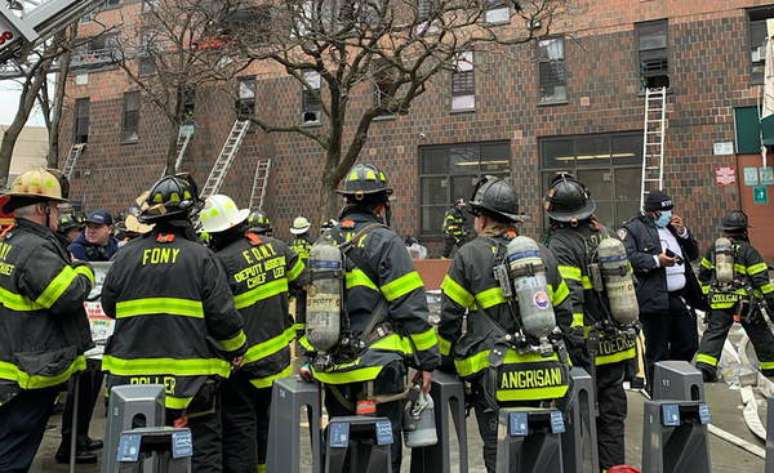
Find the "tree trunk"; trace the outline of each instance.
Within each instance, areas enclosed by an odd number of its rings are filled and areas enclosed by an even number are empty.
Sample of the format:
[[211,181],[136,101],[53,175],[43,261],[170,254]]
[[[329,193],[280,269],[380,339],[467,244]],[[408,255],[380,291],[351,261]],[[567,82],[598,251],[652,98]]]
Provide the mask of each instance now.
[[28,79],[20,98],[19,107],[13,121],[6,130],[0,148],[0,187],[3,187],[7,183],[13,152],[20,133],[24,127],[35,104],[40,90],[43,84],[47,79],[47,73],[51,63],[49,60],[47,63],[40,66],[33,76]]
[[49,168],[58,168],[59,151],[60,125],[64,110],[64,103],[66,88],[66,83],[69,73],[71,54],[68,50],[60,59],[60,70],[57,76],[57,80],[53,106],[53,110],[49,132],[49,151],[47,159],[47,164]]

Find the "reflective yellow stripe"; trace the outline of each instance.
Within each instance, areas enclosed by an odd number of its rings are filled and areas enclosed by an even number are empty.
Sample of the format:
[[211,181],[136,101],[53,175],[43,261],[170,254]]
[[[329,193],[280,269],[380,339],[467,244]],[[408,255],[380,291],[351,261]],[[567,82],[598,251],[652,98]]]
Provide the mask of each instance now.
[[86,369],[86,358],[82,355],[77,357],[66,369],[60,373],[52,376],[34,374],[30,375],[11,363],[0,361],[0,379],[11,381],[16,383],[23,389],[41,389],[59,385],[69,380],[72,375]]
[[590,279],[588,276],[584,275],[583,277],[582,275],[582,287],[585,289],[593,289],[593,284],[592,284]]
[[475,295],[475,298],[479,306],[483,309],[487,309],[492,307],[506,302],[505,298],[500,287],[494,287],[481,292]]
[[296,330],[295,326],[291,326],[277,336],[252,346],[248,349],[244,357],[244,361],[246,364],[258,361],[274,354],[286,347],[293,341],[296,336]]
[[361,269],[356,268],[352,271],[346,273],[345,280],[345,287],[349,289],[359,286],[366,287],[375,291],[378,291],[378,287]]
[[734,271],[740,274],[745,275],[747,274],[747,268],[744,266],[740,264],[734,264]]
[[[461,377],[466,377],[477,373],[490,366],[489,359],[490,350],[485,350],[467,358],[454,360],[456,370]],[[556,353],[544,358],[541,354],[535,353],[520,354],[509,348],[502,363],[508,364],[541,362],[550,361],[557,361],[558,357]]]
[[774,292],[774,283],[769,283],[765,284],[760,287],[760,291],[764,294],[768,294]]
[[77,274],[85,276],[93,285],[96,283],[95,276],[93,271],[91,267],[86,265],[78,265],[74,270]]
[[305,334],[302,337],[298,339],[298,341],[299,345],[307,351],[313,352],[316,350],[315,349],[308,340],[308,339]]
[[435,329],[431,327],[431,328],[424,332],[417,334],[410,334],[410,337],[414,343],[415,346],[418,351],[425,351],[430,349],[434,347],[438,344],[438,338]]
[[600,355],[595,358],[595,364],[596,366],[611,364],[635,358],[636,356],[636,346],[631,348],[620,352],[607,355]]
[[566,282],[562,280],[559,286],[558,290],[554,291],[553,286],[549,284],[547,285],[550,299],[553,306],[557,306],[561,304],[569,297],[570,293],[569,288],[566,283]]
[[568,384],[559,386],[540,388],[534,388],[511,390],[498,390],[496,393],[496,399],[499,401],[531,401],[563,398],[567,393],[569,389]]
[[409,340],[397,334],[392,334],[377,341],[369,346],[370,349],[378,350],[391,351],[397,352],[409,355],[414,353],[413,347],[410,343]]
[[765,370],[770,370],[774,369],[774,361],[771,361],[767,362],[760,362],[759,367],[760,369]]
[[389,301],[393,301],[418,289],[422,289],[424,286],[423,282],[419,274],[415,270],[402,276],[380,287],[383,296]]
[[298,332],[305,330],[305,323],[295,323],[292,328]]
[[559,265],[558,268],[559,272],[563,279],[573,280],[573,281],[581,282],[582,273],[581,269],[577,267],[573,266],[569,266]]
[[572,328],[584,327],[584,314],[582,313],[573,313],[571,325]]
[[718,359],[712,356],[705,354],[699,353],[701,354],[698,354],[696,359],[697,363],[701,363],[715,367],[718,363]]
[[267,388],[271,387],[276,380],[289,377],[292,375],[293,371],[292,365],[289,365],[279,373],[270,376],[259,378],[251,379],[250,382],[253,386],[260,389]]
[[465,308],[472,308],[475,299],[473,295],[448,275],[446,275],[443,280],[441,285],[441,289],[444,294],[459,305]]
[[710,285],[701,284],[701,287],[702,293],[706,295],[710,293],[711,287]]
[[281,278],[256,287],[246,292],[234,297],[234,304],[237,310],[243,309],[251,306],[261,301],[288,291],[289,287],[287,278]]
[[46,288],[37,298],[35,302],[39,305],[46,309],[52,307],[61,296],[67,289],[73,281],[78,275],[73,268],[69,266],[65,266],[60,272],[49,284]]
[[293,266],[288,273],[288,280],[292,282],[296,280],[300,276],[304,269],[305,265],[302,258],[298,258],[296,262]]
[[102,369],[118,376],[157,375],[195,376],[204,375],[219,375],[227,378],[231,369],[230,365],[227,361],[220,359],[190,359],[156,358],[121,359],[110,355],[104,355],[102,362]]
[[181,397],[165,396],[164,401],[165,407],[169,409],[180,410],[186,409],[192,401],[194,397]]
[[710,270],[714,268],[714,266],[711,261],[710,261],[705,257],[703,257],[700,263],[700,265],[706,269],[708,269]]
[[376,379],[383,368],[382,366],[375,366],[356,369],[351,371],[330,373],[317,371],[312,366],[312,372],[315,379],[325,384],[345,384],[369,381]]
[[187,299],[169,298],[145,298],[119,302],[116,305],[116,318],[122,318],[154,314],[165,314],[200,318],[204,318],[204,310],[201,301]]
[[452,343],[446,339],[439,335],[438,334],[439,349],[440,353],[442,356],[446,356],[450,355],[451,351],[451,347]]
[[44,309],[44,307],[26,297],[12,292],[0,287],[0,304],[11,310],[19,312],[29,312]]
[[246,335],[241,329],[238,334],[235,336],[225,340],[216,340],[216,345],[217,343],[219,349],[226,352],[230,352],[235,351],[242,347],[246,342]]
[[747,270],[747,274],[751,276],[762,272],[767,271],[768,267],[766,263],[762,262],[751,266],[749,266],[745,269]]

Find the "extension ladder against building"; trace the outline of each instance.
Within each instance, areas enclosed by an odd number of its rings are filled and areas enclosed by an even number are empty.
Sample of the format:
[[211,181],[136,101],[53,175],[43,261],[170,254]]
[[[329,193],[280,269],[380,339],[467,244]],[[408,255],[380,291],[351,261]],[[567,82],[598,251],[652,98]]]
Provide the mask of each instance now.
[[667,124],[666,109],[667,88],[646,89],[645,96],[645,109],[641,189],[641,197],[640,208],[643,209],[647,194],[656,190],[663,190],[664,158],[664,149]]
[[209,175],[201,192],[201,198],[204,199],[212,195],[217,193],[220,189],[229,170],[232,165],[250,125],[250,120],[237,120],[234,124],[224,145]]
[[84,143],[79,143],[72,146],[68,154],[63,167],[62,172],[67,179],[71,181],[73,174],[74,170],[77,164],[78,159],[87,145]]
[[161,178],[168,174],[175,174],[180,171],[181,165],[188,147],[193,137],[194,131],[194,127],[191,125],[182,125],[180,129],[177,142],[177,155],[173,170],[169,173],[165,166]]
[[250,200],[250,209],[254,209],[263,210],[263,206],[268,185],[268,181],[271,165],[271,159],[267,159],[263,160],[259,160],[257,164]]

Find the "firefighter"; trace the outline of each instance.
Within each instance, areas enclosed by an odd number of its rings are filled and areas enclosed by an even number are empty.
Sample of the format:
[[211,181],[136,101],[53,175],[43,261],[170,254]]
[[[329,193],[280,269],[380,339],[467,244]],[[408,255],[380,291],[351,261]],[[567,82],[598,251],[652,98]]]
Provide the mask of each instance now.
[[[518,331],[523,323],[520,308],[505,297],[500,282],[496,279],[494,268],[504,260],[509,243],[518,236],[514,225],[520,222],[517,195],[506,181],[488,175],[480,180],[469,203],[469,210],[474,216],[474,227],[477,237],[460,248],[441,286],[442,292],[441,321],[438,328],[441,354],[444,358],[444,369],[455,369],[457,374],[471,385],[472,395],[469,399],[475,410],[480,434],[483,440],[483,457],[488,473],[494,473],[496,469],[498,426],[498,407],[507,407],[548,404],[564,397],[569,389],[568,360],[552,347],[549,353],[538,353],[532,350],[523,352],[508,346],[500,370],[490,365],[490,355],[506,333],[509,338]],[[542,305],[552,304],[557,318],[550,323],[555,330],[557,321],[564,331],[569,331],[572,314],[568,288],[559,275],[555,259],[546,248],[533,243],[545,268],[547,284],[541,298],[534,299]],[[529,387],[513,383],[510,374],[514,372],[528,373],[533,380],[540,377],[541,382]],[[462,331],[465,320],[467,329]]]
[[724,237],[711,246],[700,264],[699,278],[703,292],[709,296],[711,310],[708,316],[708,328],[703,334],[695,364],[702,372],[705,381],[717,381],[717,365],[726,337],[735,320],[741,323],[754,346],[762,373],[768,377],[774,376],[774,338],[761,311],[766,310],[771,317],[774,306],[774,285],[769,279],[767,263],[749,241],[747,217],[743,211],[735,210],[728,213],[723,219],[720,227]]
[[142,224],[156,224],[152,231],[126,245],[117,255],[103,285],[102,306],[105,313],[116,320],[115,330],[107,346],[102,366],[108,374],[107,388],[127,384],[160,384],[165,386],[166,424],[190,427],[193,438],[193,472],[222,472],[222,455],[219,381],[229,378],[232,363],[238,365],[245,348],[246,336],[242,329],[242,319],[235,308],[224,270],[214,254],[198,242],[191,221],[199,206],[195,184],[184,177],[166,176],[153,185],[148,196],[148,206],[139,217]]
[[308,259],[312,244],[310,241],[309,231],[311,227],[309,220],[302,216],[300,216],[295,218],[289,232],[294,235],[294,239],[288,243],[291,249],[304,261]]
[[290,346],[296,336],[296,327],[289,313],[289,291],[301,289],[299,283],[304,270],[304,262],[282,241],[249,231],[246,221],[250,210],[239,210],[233,200],[224,195],[215,195],[208,198],[200,215],[201,227],[210,234],[212,247],[226,271],[236,307],[244,319],[247,338],[247,349],[242,365],[223,385],[224,472],[255,472],[265,472],[272,384],[274,380],[291,375]]
[[265,213],[259,210],[253,210],[249,215],[247,221],[250,231],[251,231],[259,235],[272,236],[273,230],[271,221]]
[[465,207],[465,202],[463,198],[459,198],[451,208],[445,213],[443,223],[442,231],[445,237],[445,243],[443,253],[443,258],[449,258],[454,250],[460,247],[464,244],[467,237],[466,220],[463,210]]
[[0,354],[0,472],[23,472],[28,471],[42,438],[58,392],[69,379],[86,368],[85,351],[93,346],[88,321],[83,304],[95,281],[94,273],[86,263],[73,264],[62,242],[56,234],[59,217],[58,205],[66,200],[67,187],[65,179],[45,170],[27,171],[17,178],[6,195],[9,199],[3,208],[4,212],[15,212],[16,222],[0,234]]
[[59,218],[59,222],[58,233],[64,237],[68,245],[76,240],[81,234],[84,228],[84,221],[83,217],[74,211],[69,211],[71,212],[62,213]]
[[[550,221],[550,229],[547,244],[557,259],[559,272],[570,289],[573,311],[571,345],[572,363],[594,374],[599,412],[597,419],[597,438],[600,467],[605,470],[625,462],[624,422],[627,412],[627,399],[623,385],[627,362],[636,358],[636,332],[632,330],[625,331],[615,321],[606,290],[593,286],[592,265],[599,264],[598,248],[601,241],[609,236],[607,230],[594,216],[596,205],[585,186],[568,174],[562,173],[553,180],[545,200],[545,209]],[[636,321],[638,309],[634,287],[630,285],[630,304]],[[626,260],[625,250],[621,244],[622,260]]]
[[[405,393],[408,364],[418,371],[413,381],[421,384],[424,392],[429,392],[432,372],[440,363],[435,330],[428,322],[428,308],[422,280],[416,271],[401,238],[389,228],[391,189],[384,174],[373,165],[357,163],[349,172],[339,193],[345,197],[345,206],[341,212],[338,225],[326,234],[345,249],[350,265],[346,268],[344,310],[351,330],[331,351],[331,358],[326,358],[317,353],[309,338],[312,328],[311,310],[314,300],[310,294],[306,321],[307,331],[300,343],[306,350],[310,364],[302,367],[301,374],[308,379],[312,377],[323,384],[326,390],[326,406],[330,416],[345,416],[360,413],[371,413],[391,419],[393,434],[392,452],[393,472],[399,473],[401,461],[401,420],[404,401],[399,394]],[[314,278],[314,247],[310,264]]]

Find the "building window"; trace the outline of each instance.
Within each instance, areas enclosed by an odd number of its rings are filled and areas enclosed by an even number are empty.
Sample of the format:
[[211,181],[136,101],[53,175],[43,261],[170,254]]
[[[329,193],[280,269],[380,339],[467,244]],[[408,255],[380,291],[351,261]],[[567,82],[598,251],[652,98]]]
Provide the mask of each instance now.
[[765,75],[765,50],[767,35],[767,20],[774,18],[774,6],[765,7],[748,10],[749,29],[750,33],[751,63],[751,82],[754,84],[763,84]]
[[540,139],[540,147],[543,196],[546,193],[553,177],[559,172],[568,172],[574,175],[589,188],[591,194],[598,205],[596,217],[613,231],[626,220],[637,214],[640,203],[642,153],[642,132],[623,133]]
[[486,9],[484,13],[484,21],[489,24],[501,24],[510,22],[510,9],[505,0],[486,0]]
[[238,97],[236,107],[238,118],[242,120],[250,119],[254,115],[256,99],[256,76],[248,76],[238,78]]
[[75,105],[74,118],[74,137],[73,142],[76,144],[88,143],[90,123],[89,115],[90,113],[90,102],[89,98],[76,99]]
[[392,89],[394,85],[394,72],[390,63],[384,60],[374,60],[373,78],[374,82],[374,107],[383,109],[380,116],[390,116],[395,113],[389,109],[394,106],[393,102]]
[[142,12],[145,13],[153,11],[158,8],[159,4],[159,0],[142,0]]
[[417,0],[417,18],[420,22],[429,19],[431,15],[432,11],[432,0]]
[[560,38],[551,38],[538,41],[539,55],[539,79],[540,83],[541,103],[559,103],[567,101],[567,76],[565,62],[564,39]]
[[124,94],[123,114],[122,123],[122,142],[134,142],[139,139],[138,130],[139,126],[140,106],[140,93],[136,91],[134,92],[129,92]]
[[194,85],[188,84],[183,87],[179,92],[179,96],[178,98],[181,102],[182,118],[184,122],[192,120],[195,110],[196,89]]
[[510,143],[506,141],[420,147],[420,226],[422,235],[441,235],[444,214],[456,199],[463,198],[467,201],[471,197],[475,183],[483,175],[492,175],[509,179],[511,158]]
[[305,124],[315,124],[320,122],[321,114],[321,81],[320,74],[316,71],[306,71],[303,76],[304,80],[308,86],[302,86],[302,122]]
[[101,67],[114,62],[119,51],[118,35],[114,33],[109,34],[103,34],[93,38],[78,46],[73,52],[71,63],[72,68],[82,68]]
[[452,74],[452,110],[456,111],[463,110],[471,110],[475,109],[475,90],[473,52],[468,51],[460,54],[456,61],[455,70]]
[[668,48],[668,26],[667,19],[644,23],[639,23],[635,25],[639,56],[640,73],[644,87],[652,88],[669,87]]

